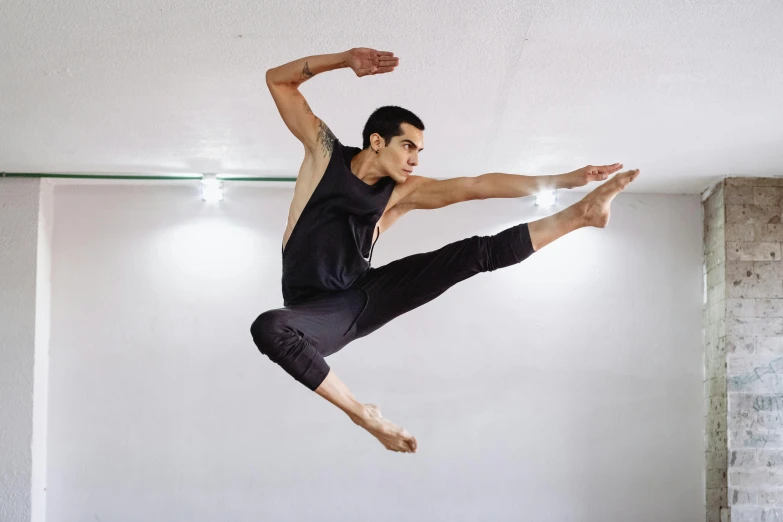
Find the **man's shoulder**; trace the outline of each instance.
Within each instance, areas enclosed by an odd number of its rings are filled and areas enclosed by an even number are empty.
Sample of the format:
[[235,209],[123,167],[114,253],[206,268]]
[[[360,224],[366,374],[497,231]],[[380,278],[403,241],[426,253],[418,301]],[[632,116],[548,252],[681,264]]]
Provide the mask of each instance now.
[[415,191],[417,189],[423,185],[435,180],[424,176],[415,175],[411,175],[402,183],[396,183],[390,199],[390,206],[398,206],[403,209],[406,204],[406,202]]

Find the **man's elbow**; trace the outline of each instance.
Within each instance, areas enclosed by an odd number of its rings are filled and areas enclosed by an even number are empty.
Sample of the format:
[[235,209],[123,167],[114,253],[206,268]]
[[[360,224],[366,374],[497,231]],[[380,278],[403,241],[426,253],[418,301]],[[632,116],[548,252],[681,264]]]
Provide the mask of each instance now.
[[277,86],[285,85],[289,83],[285,81],[280,78],[280,73],[278,68],[271,68],[266,71],[265,77],[267,86],[271,88]]
[[276,87],[283,87],[295,89],[298,89],[302,82],[301,79],[292,78],[286,74],[288,74],[284,68],[280,67],[271,68],[267,70],[265,76],[267,85],[271,88]]
[[266,71],[265,77],[266,83],[270,87],[276,83],[275,78],[275,68],[271,68]]

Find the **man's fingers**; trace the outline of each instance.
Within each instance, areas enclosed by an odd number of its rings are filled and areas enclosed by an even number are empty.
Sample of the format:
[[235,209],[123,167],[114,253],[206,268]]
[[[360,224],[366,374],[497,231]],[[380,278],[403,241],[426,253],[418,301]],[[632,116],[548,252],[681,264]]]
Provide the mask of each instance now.
[[361,73],[356,72],[361,76],[387,73],[393,71],[395,67],[399,64],[399,59],[389,52],[377,52],[376,56],[371,57],[362,64]]
[[377,51],[377,54],[380,56],[393,56],[394,53],[393,52],[383,51]]
[[598,173],[602,173],[609,172],[607,173],[615,172],[621,168],[622,168],[622,164],[616,163],[615,164],[603,166],[595,167],[596,168]]

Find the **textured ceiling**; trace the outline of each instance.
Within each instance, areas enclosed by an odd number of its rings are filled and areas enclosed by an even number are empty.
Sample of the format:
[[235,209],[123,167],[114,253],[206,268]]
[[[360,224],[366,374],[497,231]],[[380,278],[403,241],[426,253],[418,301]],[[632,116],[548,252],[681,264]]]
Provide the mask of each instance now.
[[620,162],[643,171],[633,188],[638,192],[698,193],[721,175],[783,175],[783,3],[777,0],[711,1],[600,0],[592,2],[495,0],[475,1],[292,2],[103,0],[91,1],[0,0],[0,172],[187,173],[211,172],[258,176],[296,175],[303,149],[283,125],[264,83],[265,69],[308,55],[338,52],[360,45],[394,52],[401,62],[393,74],[358,78],[348,69],[321,74],[301,86],[313,109],[347,144],[360,145],[362,127],[371,110],[389,103],[415,111],[425,122],[425,148],[416,173],[434,177],[471,176],[491,171],[531,174],[559,173],[588,164]]

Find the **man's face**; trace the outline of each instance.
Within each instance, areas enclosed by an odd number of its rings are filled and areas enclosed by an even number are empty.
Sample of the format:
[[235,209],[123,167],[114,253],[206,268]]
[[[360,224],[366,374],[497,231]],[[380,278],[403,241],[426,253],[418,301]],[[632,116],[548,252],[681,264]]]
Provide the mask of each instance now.
[[400,125],[403,134],[399,136],[395,136],[386,147],[381,150],[381,163],[384,169],[397,183],[402,183],[413,173],[414,169],[418,164],[418,155],[423,149],[423,132],[410,124],[404,123]]

